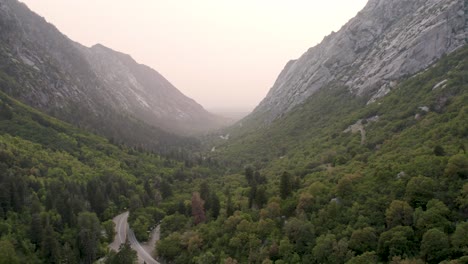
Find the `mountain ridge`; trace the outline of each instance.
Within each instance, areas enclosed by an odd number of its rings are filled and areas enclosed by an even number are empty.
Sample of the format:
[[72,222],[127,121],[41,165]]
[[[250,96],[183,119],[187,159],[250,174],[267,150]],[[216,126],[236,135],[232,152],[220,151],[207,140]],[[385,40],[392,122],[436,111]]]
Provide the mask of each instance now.
[[250,120],[261,115],[268,123],[302,103],[320,89],[332,82],[336,82],[346,85],[350,91],[360,96],[366,97],[370,103],[388,93],[397,83],[399,79],[409,74],[413,74],[428,67],[444,54],[449,54],[467,43],[468,21],[466,13],[467,5],[464,0],[440,1],[442,0],[396,1],[373,0],[368,2],[365,8],[339,30],[325,37],[321,43],[311,48],[298,59],[289,61],[286,65],[273,86],[265,97],[246,120]]
[[[32,12],[26,5],[15,0],[0,0],[0,55],[1,59],[0,68],[5,74],[19,83],[22,90],[12,90],[2,85],[2,90],[14,97],[49,114],[82,127],[90,127],[95,130],[101,130],[99,123],[106,124],[108,118],[117,119],[121,126],[132,119],[136,119],[166,133],[173,133],[185,136],[203,132],[224,125],[223,120],[207,111],[200,105],[183,94],[160,74],[151,68],[138,63],[129,55],[98,45],[88,48],[70,39],[43,18]],[[106,132],[106,137],[115,137]],[[115,64],[105,64],[110,61]]]

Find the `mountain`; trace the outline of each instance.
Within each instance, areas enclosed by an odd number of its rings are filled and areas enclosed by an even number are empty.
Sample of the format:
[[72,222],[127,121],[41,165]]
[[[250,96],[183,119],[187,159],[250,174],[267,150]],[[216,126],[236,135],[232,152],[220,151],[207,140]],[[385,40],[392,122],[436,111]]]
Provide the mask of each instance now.
[[[221,177],[219,174],[192,182],[192,191],[204,196],[207,220],[201,225],[194,224],[194,218],[185,218],[178,213],[164,218],[161,227],[162,233],[155,252],[167,263],[189,263],[194,259],[204,263],[349,263],[466,263],[468,259],[468,80],[468,44],[433,63],[428,69],[400,79],[397,85],[385,96],[370,104],[367,98],[355,94],[344,85],[331,84],[319,90],[301,104],[265,126],[232,128],[230,136],[222,136],[207,155],[206,160],[212,159],[228,170]],[[208,197],[214,193],[224,202],[218,219],[210,213],[215,200]],[[199,241],[197,251],[187,245],[187,241]],[[177,197],[188,190],[175,190]]]
[[[145,240],[158,223],[161,236],[154,251],[161,262],[168,263],[438,263],[468,263],[468,44],[457,47],[421,66],[411,64],[413,54],[394,65],[420,67],[417,71],[396,78],[385,96],[377,96],[380,86],[361,92],[335,77],[291,108],[272,114],[274,109],[255,113],[216,139],[204,137],[211,152],[193,154],[182,162],[118,144],[51,117],[13,98],[9,94],[87,129],[117,135],[136,144],[143,143],[165,148],[193,147],[193,141],[169,135],[133,117],[129,111],[138,112],[153,99],[147,94],[142,74],[152,70],[135,64],[129,57],[98,45],[89,49],[62,37],[62,42],[51,41],[54,34],[15,31],[35,27],[19,27],[16,23],[43,25],[52,32],[58,32],[36,16],[26,16],[32,21],[18,19],[27,9],[22,5],[0,0],[0,66],[0,107],[0,263],[93,263],[98,260],[110,263],[121,258],[106,249],[114,234],[115,227],[110,219],[124,210],[129,210],[129,226],[139,240]],[[451,9],[456,1],[420,1],[391,0],[369,2],[367,8],[380,6],[391,14],[381,19],[402,25],[412,15],[408,14],[417,2],[424,8],[413,12],[415,18],[424,13],[429,20],[431,14]],[[128,89],[123,89],[102,107],[95,103],[115,94],[100,82],[125,85]],[[447,32],[441,30],[430,33],[425,46],[437,46],[432,34]],[[41,87],[55,88],[51,94],[42,92]],[[375,57],[368,57],[361,65],[370,65]],[[288,66],[298,71],[302,69],[293,62]],[[147,97],[129,99],[129,93]],[[459,19],[448,12],[448,21]],[[133,84],[130,75],[135,77],[141,86]],[[51,40],[50,46],[34,46]],[[129,109],[119,112],[120,103]],[[44,39],[23,39],[17,35]],[[280,107],[286,97],[277,99]],[[375,23],[363,21],[370,28]]]
[[[70,40],[42,18],[32,12],[23,4],[15,0],[0,0],[0,70],[4,73],[3,77],[4,84],[0,87],[2,91],[32,106],[61,119],[127,143],[149,145],[156,139],[163,142],[167,138],[174,138],[171,133],[186,135],[203,132],[221,125],[220,118],[209,113],[193,100],[185,96],[156,71],[144,65],[138,64],[130,56],[99,45],[88,48]],[[5,85],[9,80],[20,84],[16,87]]]
[[[176,172],[185,169],[185,174],[191,171],[184,164],[149,152],[141,152],[124,146],[111,144],[108,139],[83,131],[21,103],[0,91],[0,263],[94,263],[108,253],[107,247],[114,239],[114,224],[110,220],[121,211],[132,210],[132,219],[136,210],[141,207],[146,207],[145,214],[145,222],[140,224],[144,234],[150,226],[154,226],[165,213],[156,207],[161,201],[162,185],[166,188],[178,188],[168,183]],[[139,236],[139,230],[135,228],[135,233]]]
[[193,100],[184,95],[159,73],[145,65],[139,64],[132,59],[129,55],[114,51],[102,45],[96,45],[90,48],[87,48],[77,44],[78,49],[83,53],[92,70],[102,83],[105,83],[101,87],[107,98],[112,98],[115,104],[114,109],[123,109],[128,112],[151,125],[164,128],[168,131],[177,132],[184,134],[205,132],[218,127],[222,124],[222,119],[208,112],[200,105]]
[[288,112],[303,103],[321,89],[332,83],[346,86],[352,93],[364,98],[370,103],[387,94],[403,77],[412,75],[428,67],[444,55],[449,54],[467,43],[468,35],[468,3],[464,0],[370,0],[362,11],[360,12],[337,32],[325,37],[321,43],[310,49],[298,59],[288,62],[268,94],[256,108],[248,119],[258,118],[267,123]]

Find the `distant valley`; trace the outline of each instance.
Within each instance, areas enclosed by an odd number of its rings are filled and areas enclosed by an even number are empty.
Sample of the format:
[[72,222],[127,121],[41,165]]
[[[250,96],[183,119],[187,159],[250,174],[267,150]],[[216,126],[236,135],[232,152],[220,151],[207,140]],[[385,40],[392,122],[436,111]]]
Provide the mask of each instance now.
[[[159,263],[229,264],[340,263],[344,264],[377,263],[406,264],[433,263],[455,264],[468,263],[468,0],[369,0],[365,8],[338,31],[332,33],[297,59],[288,62],[265,98],[253,110],[217,108],[207,109],[182,93],[154,69],[138,63],[130,56],[99,44],[88,48],[71,40],[17,0],[0,0],[0,263],[56,263],[87,264],[142,263],[143,259]],[[157,246],[145,244],[149,240]]]

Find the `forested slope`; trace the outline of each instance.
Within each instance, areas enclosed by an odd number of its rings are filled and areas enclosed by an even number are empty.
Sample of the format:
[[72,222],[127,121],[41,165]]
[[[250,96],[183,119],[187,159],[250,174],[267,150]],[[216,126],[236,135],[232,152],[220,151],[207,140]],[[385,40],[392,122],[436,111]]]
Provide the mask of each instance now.
[[[162,238],[157,247],[158,256],[172,263],[375,263],[381,262],[404,263],[438,263],[444,260],[459,259],[450,263],[466,263],[468,253],[468,157],[466,150],[468,143],[468,46],[448,56],[419,74],[402,78],[388,95],[369,105],[364,98],[353,96],[343,87],[333,84],[319,91],[305,103],[266,127],[238,127],[232,130],[231,138],[220,142],[211,156],[231,168],[245,168],[246,172],[208,179],[193,185],[192,215],[181,212],[163,219]],[[221,201],[220,217],[212,215],[213,201],[207,193],[215,193]],[[199,203],[197,192],[205,197],[205,214],[194,205]]]
[[[0,92],[0,263],[92,263],[107,253],[107,243],[114,238],[113,223],[109,220],[123,210],[130,210],[132,214],[142,208],[154,214],[141,216],[146,222],[134,225],[136,232],[147,234],[147,230],[155,225],[165,213],[161,210],[154,211],[154,207],[168,198],[162,190],[170,191],[171,185],[168,181],[185,167],[184,162],[174,161],[149,152],[143,152],[123,146],[113,145],[106,139],[80,130],[22,104]],[[186,168],[184,173],[189,174],[190,169]],[[181,153],[181,157],[188,155]],[[191,163],[187,159],[185,164]]]

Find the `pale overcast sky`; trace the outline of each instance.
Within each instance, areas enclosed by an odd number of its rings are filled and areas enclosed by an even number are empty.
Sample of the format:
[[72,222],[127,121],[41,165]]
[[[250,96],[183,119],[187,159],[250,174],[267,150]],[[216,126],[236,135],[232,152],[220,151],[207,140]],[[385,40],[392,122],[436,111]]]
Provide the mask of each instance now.
[[70,38],[87,46],[100,43],[113,49],[129,54],[136,60],[153,68],[162,74],[181,91],[201,104],[208,109],[252,109],[262,100],[287,62],[298,57],[309,48],[317,44],[332,31],[336,31],[365,6],[367,0],[188,0],[21,0]]

